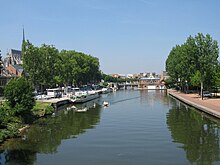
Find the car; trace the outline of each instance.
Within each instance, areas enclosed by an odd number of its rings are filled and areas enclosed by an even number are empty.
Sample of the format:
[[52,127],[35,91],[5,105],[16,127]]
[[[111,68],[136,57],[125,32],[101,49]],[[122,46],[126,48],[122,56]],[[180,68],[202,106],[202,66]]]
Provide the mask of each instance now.
[[203,96],[206,97],[211,97],[212,95],[210,91],[203,91]]

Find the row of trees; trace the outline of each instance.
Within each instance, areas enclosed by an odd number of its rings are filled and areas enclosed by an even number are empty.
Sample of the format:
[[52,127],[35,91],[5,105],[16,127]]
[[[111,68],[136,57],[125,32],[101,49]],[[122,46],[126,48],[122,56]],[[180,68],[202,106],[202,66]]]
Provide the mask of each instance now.
[[110,75],[102,74],[102,78],[104,81],[105,82],[111,82],[118,83],[129,82],[132,81],[130,82],[137,81],[138,81],[138,79],[132,78],[119,78],[113,77]]
[[75,85],[79,86],[83,84],[91,83],[95,83],[101,79],[101,72],[99,68],[100,66],[98,58],[80,52],[63,50],[59,52],[54,46],[48,45],[43,44],[41,47],[37,47],[28,41],[23,43],[22,52],[23,65],[24,69],[28,74],[29,78],[35,87],[41,87],[45,88],[52,87],[59,85]]
[[184,44],[180,45],[176,45],[176,46],[172,48],[166,61],[166,70],[170,76],[169,83],[175,85],[179,85],[182,89],[191,88],[196,88],[194,87],[200,88],[202,93],[202,89],[212,89],[215,87],[220,86],[220,67],[218,59],[219,55],[219,50],[217,41],[212,39],[212,38],[209,34],[205,35],[199,33],[195,37],[189,36]]

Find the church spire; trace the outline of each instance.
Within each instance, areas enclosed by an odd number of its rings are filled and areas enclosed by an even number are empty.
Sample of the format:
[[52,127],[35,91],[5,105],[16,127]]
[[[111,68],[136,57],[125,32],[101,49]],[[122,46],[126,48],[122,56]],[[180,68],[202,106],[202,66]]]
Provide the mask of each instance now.
[[25,36],[24,29],[24,25],[23,28],[23,38],[22,42],[25,42]]
[[24,26],[23,27],[23,33],[22,46],[21,55],[23,56],[25,52],[26,43],[25,39]]

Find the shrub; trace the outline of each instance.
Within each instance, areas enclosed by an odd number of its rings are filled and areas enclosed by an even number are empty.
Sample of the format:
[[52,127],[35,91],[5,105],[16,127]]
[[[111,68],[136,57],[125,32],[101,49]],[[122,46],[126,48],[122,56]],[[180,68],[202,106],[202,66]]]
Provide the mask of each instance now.
[[4,96],[7,100],[7,103],[15,115],[21,115],[21,116],[28,112],[30,112],[33,107],[35,103],[35,101],[33,93],[33,89],[32,85],[29,81],[22,77],[18,78],[14,78],[11,80],[9,82],[6,86],[4,90]]

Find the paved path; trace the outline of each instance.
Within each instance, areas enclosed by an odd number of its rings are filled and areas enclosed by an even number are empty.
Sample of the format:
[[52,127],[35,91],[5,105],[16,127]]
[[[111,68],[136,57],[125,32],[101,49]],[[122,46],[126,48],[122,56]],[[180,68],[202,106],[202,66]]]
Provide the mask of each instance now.
[[41,100],[37,100],[37,102],[42,102],[55,103],[63,101],[71,101],[69,100],[71,99],[67,98],[63,97],[65,98],[54,98]]
[[218,118],[220,118],[220,99],[210,98],[204,98],[204,100],[200,100],[202,99],[196,94],[186,94],[171,90],[172,91],[168,91],[169,94],[174,97],[196,108],[209,114],[214,116]]

